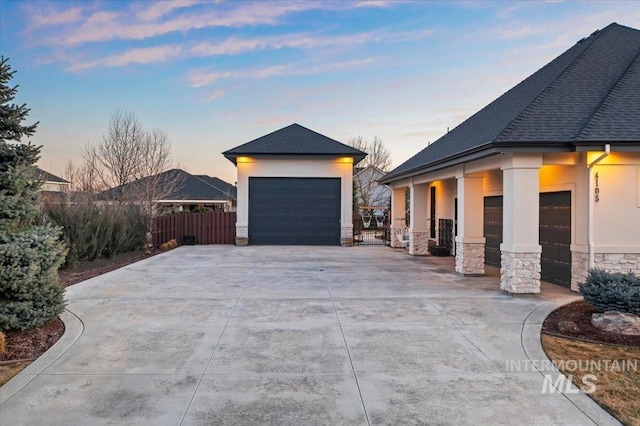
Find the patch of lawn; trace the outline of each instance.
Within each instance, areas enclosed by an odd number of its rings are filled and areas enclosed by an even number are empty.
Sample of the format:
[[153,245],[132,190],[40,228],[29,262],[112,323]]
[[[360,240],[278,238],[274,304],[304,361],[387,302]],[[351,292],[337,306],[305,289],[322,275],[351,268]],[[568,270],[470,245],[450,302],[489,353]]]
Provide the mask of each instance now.
[[[600,371],[592,369],[581,371],[561,371],[566,375],[572,375],[574,384],[579,387],[582,383],[582,377],[587,374],[593,374],[598,380],[594,382],[596,389],[589,396],[625,425],[640,425],[640,351],[640,347],[617,346],[583,342],[542,334],[541,339],[544,350],[549,358],[555,362],[574,360],[579,362],[584,361],[583,365],[594,365],[599,360],[604,361],[611,360],[624,361],[627,365],[635,363],[639,369],[622,369],[618,371],[614,368],[604,369]],[[559,367],[566,366],[566,364],[559,364]]]

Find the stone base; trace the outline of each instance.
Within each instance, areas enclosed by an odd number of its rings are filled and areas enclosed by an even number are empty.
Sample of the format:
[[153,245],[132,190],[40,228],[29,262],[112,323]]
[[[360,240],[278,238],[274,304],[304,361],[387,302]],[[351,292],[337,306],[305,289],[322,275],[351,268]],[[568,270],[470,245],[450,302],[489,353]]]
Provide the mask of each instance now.
[[236,237],[239,237],[248,238],[248,226],[242,226],[236,225]]
[[398,238],[398,233],[401,233],[402,236],[405,233],[406,229],[405,227],[393,227],[395,228],[390,228],[390,246],[393,248],[405,248],[406,246],[402,244]]
[[501,281],[500,286],[502,290],[511,293],[540,293],[541,266],[540,259],[541,254],[538,252],[534,253],[520,252],[517,253],[502,251],[501,256]]
[[466,243],[456,242],[455,271],[466,276],[479,276],[485,274],[485,243]]
[[594,257],[595,267],[603,269],[612,272],[617,272],[626,273],[630,271],[640,274],[640,253],[629,253],[625,254],[619,253],[596,253]]
[[353,237],[351,238],[341,238],[341,246],[344,247],[351,247],[354,245],[354,241]]
[[429,232],[413,232],[409,231],[409,254],[416,256],[424,256],[428,255],[429,251]]
[[571,291],[578,291],[578,283],[585,281],[588,271],[589,265],[589,257],[588,253],[584,253],[580,252],[572,251],[571,276]]
[[247,246],[249,245],[249,241],[248,237],[236,237],[235,240],[235,245],[238,246]]
[[341,246],[346,247],[350,247],[354,245],[353,225],[348,227],[341,227]]

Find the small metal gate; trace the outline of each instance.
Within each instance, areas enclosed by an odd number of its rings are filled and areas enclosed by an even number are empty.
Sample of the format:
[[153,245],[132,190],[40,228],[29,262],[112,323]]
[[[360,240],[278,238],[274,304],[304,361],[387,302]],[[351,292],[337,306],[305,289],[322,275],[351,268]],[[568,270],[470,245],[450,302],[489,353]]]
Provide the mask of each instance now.
[[390,227],[388,210],[386,207],[368,206],[359,206],[357,211],[354,215],[353,229],[354,237],[354,245],[390,245]]

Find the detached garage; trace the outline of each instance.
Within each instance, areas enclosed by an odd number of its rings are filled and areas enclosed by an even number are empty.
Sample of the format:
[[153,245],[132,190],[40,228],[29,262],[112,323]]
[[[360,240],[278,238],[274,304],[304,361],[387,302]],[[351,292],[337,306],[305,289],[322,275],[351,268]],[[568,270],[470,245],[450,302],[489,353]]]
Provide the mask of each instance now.
[[294,124],[227,151],[222,154],[237,166],[238,198],[236,236],[236,245],[353,245],[352,209],[352,184],[353,166],[366,157],[365,153],[322,135],[297,124]]

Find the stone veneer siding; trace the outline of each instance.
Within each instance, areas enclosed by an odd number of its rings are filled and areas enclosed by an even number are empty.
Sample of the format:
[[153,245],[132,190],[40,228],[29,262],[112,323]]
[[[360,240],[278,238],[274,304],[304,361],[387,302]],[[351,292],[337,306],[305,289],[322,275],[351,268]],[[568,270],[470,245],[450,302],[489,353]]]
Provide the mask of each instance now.
[[341,245],[344,247],[349,247],[353,246],[354,242],[353,232],[353,228],[352,226],[350,227],[341,227]]
[[396,227],[392,227],[391,229],[390,227],[390,246],[393,248],[401,248],[403,247],[401,243],[399,241],[397,237],[397,231],[398,233],[400,229],[401,231],[399,232],[404,232],[404,227],[400,227],[400,228]]
[[571,276],[571,291],[578,291],[578,283],[583,282],[586,278],[588,270],[589,262],[589,254],[580,252],[572,251]]
[[236,224],[236,246],[248,246],[249,242],[248,237],[248,226],[237,226]]
[[[640,274],[640,253],[596,253],[594,257],[594,267],[613,272],[620,272],[625,273],[633,270],[636,274]],[[578,292],[578,283],[585,280],[588,272],[589,264],[589,257],[588,253],[572,252],[571,279],[571,289]]]
[[603,269],[613,272],[619,272],[626,273],[633,270],[635,273],[640,274],[640,253],[629,253],[625,254],[615,253],[595,253],[595,267]]
[[409,238],[410,242],[409,245],[409,255],[428,255],[429,251],[429,232],[409,232]]
[[455,271],[458,273],[465,275],[484,275],[485,271],[485,243],[466,243],[456,242]]
[[519,252],[512,252],[502,251],[501,256],[501,279],[500,286],[502,290],[511,293],[540,293],[541,264],[540,261],[541,253]]

